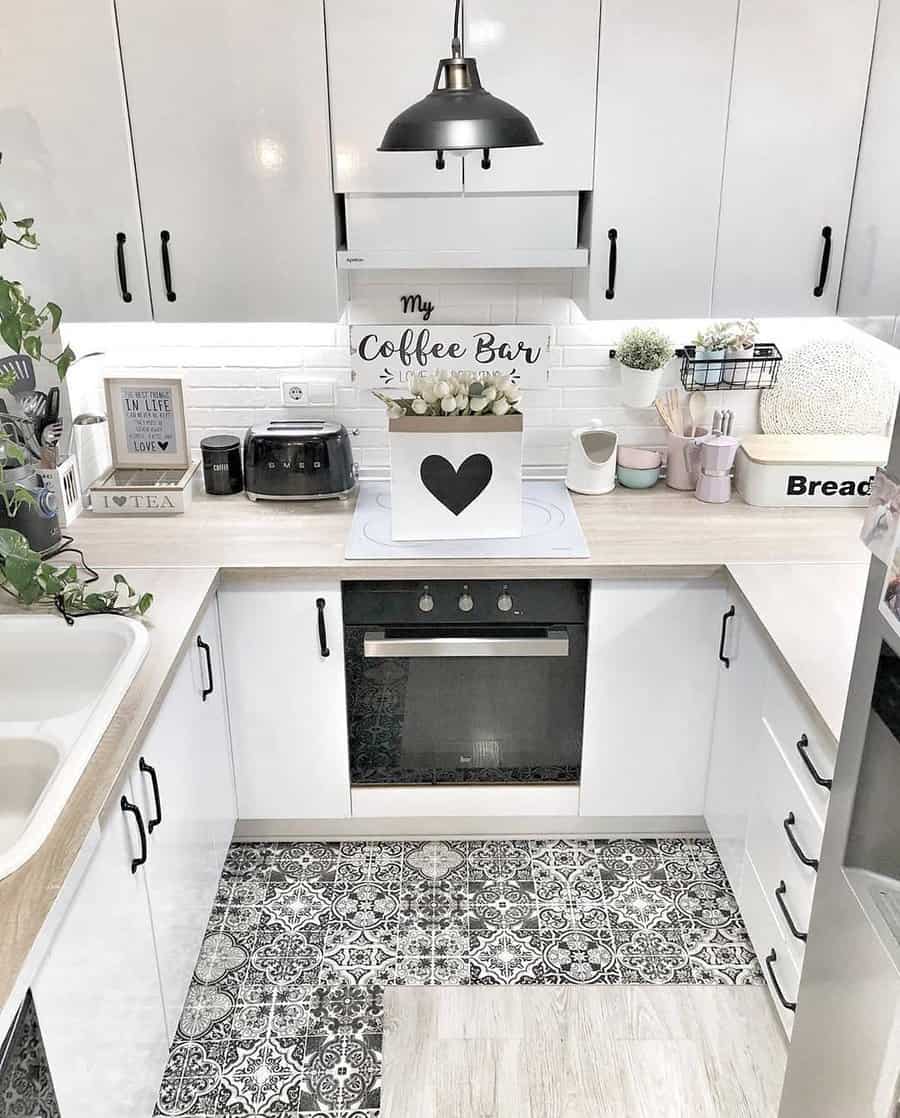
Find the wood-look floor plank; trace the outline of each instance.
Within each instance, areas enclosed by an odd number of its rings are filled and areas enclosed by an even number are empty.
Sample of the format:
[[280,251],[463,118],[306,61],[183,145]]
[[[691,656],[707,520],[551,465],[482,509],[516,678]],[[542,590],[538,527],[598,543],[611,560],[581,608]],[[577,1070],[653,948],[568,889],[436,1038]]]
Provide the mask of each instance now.
[[387,990],[382,1118],[775,1118],[785,1063],[785,1045],[765,990],[760,987],[565,986],[561,987],[399,987]]

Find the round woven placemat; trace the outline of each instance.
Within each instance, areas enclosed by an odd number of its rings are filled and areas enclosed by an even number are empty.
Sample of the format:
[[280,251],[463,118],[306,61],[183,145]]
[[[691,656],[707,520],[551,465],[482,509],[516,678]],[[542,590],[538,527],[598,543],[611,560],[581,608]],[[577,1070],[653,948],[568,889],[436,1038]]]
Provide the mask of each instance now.
[[890,366],[882,357],[850,341],[836,340],[819,340],[804,344],[783,360],[776,385],[760,393],[760,425],[763,433],[798,434],[884,433],[894,411],[897,391]]

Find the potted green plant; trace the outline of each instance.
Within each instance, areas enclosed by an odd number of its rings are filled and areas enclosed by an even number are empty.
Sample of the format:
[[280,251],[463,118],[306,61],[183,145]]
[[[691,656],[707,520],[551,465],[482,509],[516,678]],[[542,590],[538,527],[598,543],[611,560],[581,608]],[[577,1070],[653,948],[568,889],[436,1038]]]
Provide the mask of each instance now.
[[694,349],[694,362],[693,377],[695,385],[711,387],[720,383],[722,378],[722,366],[731,335],[729,322],[716,322],[698,332],[693,341]]
[[727,341],[726,358],[746,358],[752,356],[756,339],[759,333],[759,326],[757,322],[752,320],[739,320],[731,324],[731,332]]
[[633,407],[651,407],[657,395],[663,368],[674,355],[674,349],[671,340],[658,329],[635,327],[628,331],[622,338],[615,352],[619,363],[624,404]]

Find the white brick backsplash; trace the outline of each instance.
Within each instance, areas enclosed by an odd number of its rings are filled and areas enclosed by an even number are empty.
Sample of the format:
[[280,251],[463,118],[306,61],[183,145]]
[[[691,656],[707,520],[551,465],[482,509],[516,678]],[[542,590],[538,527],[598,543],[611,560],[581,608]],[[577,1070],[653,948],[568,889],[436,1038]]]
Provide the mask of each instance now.
[[[242,436],[247,426],[276,418],[333,417],[350,428],[359,465],[376,469],[389,463],[384,405],[351,382],[348,323],[399,323],[422,326],[421,315],[402,315],[400,296],[417,293],[436,304],[429,324],[547,323],[551,337],[546,385],[524,390],[526,466],[559,466],[566,461],[569,431],[597,419],[616,429],[623,444],[660,445],[665,434],[654,409],[630,409],[623,405],[617,364],[608,355],[634,321],[585,321],[571,299],[573,276],[568,270],[361,271],[350,274],[351,302],[341,322],[321,324],[67,324],[64,338],[78,351],[102,350],[102,356],[76,365],[67,381],[68,407],[77,412],[102,409],[102,375],[120,369],[183,373],[190,440],[194,449],[207,434],[230,433]],[[772,319],[761,322],[762,339],[776,341],[785,353],[813,336],[863,336],[838,319]],[[335,405],[327,409],[283,408],[279,386],[284,376],[335,383]],[[708,393],[708,407],[732,407],[738,432],[758,430],[759,392]],[[853,320],[866,334],[900,343],[900,317]],[[692,319],[647,322],[667,332],[677,347],[687,343],[703,323]],[[663,386],[678,386],[680,363],[676,358],[663,373]],[[105,461],[105,450],[86,446],[94,470]]]

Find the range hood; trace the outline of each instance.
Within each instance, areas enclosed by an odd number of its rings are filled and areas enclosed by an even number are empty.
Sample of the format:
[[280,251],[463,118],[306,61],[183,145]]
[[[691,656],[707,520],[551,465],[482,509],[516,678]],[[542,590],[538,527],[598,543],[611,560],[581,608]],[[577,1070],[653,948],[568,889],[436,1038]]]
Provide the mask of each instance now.
[[338,269],[525,268],[582,268],[588,265],[588,250],[580,245],[581,208],[579,192],[558,193],[434,194],[354,194],[343,197],[345,242],[337,254]]

